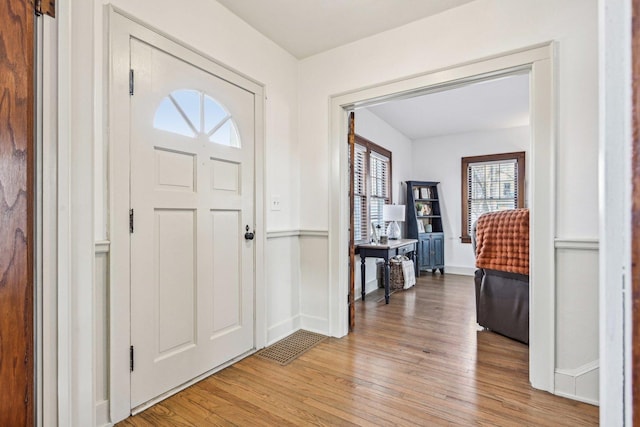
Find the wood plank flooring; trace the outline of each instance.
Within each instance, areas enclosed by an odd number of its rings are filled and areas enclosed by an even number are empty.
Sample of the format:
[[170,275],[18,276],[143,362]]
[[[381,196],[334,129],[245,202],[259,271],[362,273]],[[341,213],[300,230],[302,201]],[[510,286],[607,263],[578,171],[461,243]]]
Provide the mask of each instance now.
[[414,288],[393,294],[389,305],[385,305],[381,291],[368,295],[365,302],[356,301],[356,327],[353,333],[341,339],[327,339],[286,366],[256,357],[250,357],[208,378],[141,413],[122,422],[117,426],[289,426],[312,425],[339,426],[433,426],[442,425],[521,426],[585,426],[598,424],[598,408],[532,389],[528,381],[528,346],[487,331],[479,331],[475,322],[475,304],[472,277],[428,274],[420,278]]

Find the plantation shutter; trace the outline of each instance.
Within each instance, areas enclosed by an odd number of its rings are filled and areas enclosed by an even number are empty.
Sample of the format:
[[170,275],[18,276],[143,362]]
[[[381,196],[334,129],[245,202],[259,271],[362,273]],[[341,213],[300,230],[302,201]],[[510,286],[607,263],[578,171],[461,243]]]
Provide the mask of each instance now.
[[371,191],[370,196],[370,222],[375,224],[376,226],[380,225],[383,230],[385,226],[382,215],[383,205],[389,201],[389,158],[372,150],[370,156]]
[[467,233],[471,236],[471,228],[480,215],[484,213],[517,208],[518,194],[518,159],[509,159],[498,161],[475,163],[470,163],[467,170],[468,202]]
[[356,144],[355,147],[354,172],[354,241],[357,242],[368,241],[367,212],[366,170],[366,147]]
[[370,141],[356,135],[354,147],[353,176],[353,195],[354,241],[359,244],[369,242],[372,230],[372,222],[374,227],[380,225],[379,232],[384,233],[386,225],[382,219],[383,205],[391,202],[391,157],[392,153]]

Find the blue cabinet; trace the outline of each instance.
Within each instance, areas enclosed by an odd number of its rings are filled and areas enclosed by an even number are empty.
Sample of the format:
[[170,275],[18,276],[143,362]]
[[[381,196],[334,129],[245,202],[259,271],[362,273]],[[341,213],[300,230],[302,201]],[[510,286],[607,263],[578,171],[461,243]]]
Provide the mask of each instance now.
[[415,239],[419,241],[417,250],[418,254],[418,271],[430,271],[434,273],[438,270],[444,275],[444,237],[438,189],[438,182],[426,181],[407,181],[407,195],[406,218],[407,238]]
[[444,275],[444,233],[420,233],[419,236],[418,261],[420,271],[430,271],[434,272],[438,269]]

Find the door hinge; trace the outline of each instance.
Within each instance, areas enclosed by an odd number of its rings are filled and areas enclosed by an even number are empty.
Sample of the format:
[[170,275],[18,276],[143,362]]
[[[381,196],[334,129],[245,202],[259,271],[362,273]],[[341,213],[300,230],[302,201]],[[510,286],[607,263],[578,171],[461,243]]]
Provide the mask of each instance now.
[[134,346],[130,346],[130,371],[133,372],[134,370]]
[[129,219],[130,233],[133,233],[134,231],[134,209],[130,209],[129,215]]
[[40,16],[44,14],[48,15],[55,18],[55,0],[35,0],[33,3],[36,16]]
[[129,92],[131,96],[134,95],[134,70],[132,69],[130,69],[129,78]]

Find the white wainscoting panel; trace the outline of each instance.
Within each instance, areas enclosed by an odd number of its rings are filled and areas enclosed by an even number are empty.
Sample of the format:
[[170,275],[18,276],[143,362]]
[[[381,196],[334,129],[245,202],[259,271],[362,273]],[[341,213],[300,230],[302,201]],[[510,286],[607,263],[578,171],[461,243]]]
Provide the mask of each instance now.
[[300,328],[300,253],[299,234],[298,230],[267,232],[266,252],[267,296],[267,346],[291,334]]
[[[301,302],[300,309],[301,327],[307,330],[328,335],[330,331],[329,318],[329,307],[330,289],[328,289],[329,276],[328,255],[328,235],[327,231],[309,230],[300,230],[300,258],[301,278],[300,282]],[[345,258],[347,252],[345,247]]]
[[555,393],[565,397],[597,405],[599,385],[598,379],[599,365],[599,255],[597,239],[556,239],[556,345]]
[[94,327],[95,335],[95,347],[94,351],[95,363],[95,398],[96,426],[110,425],[109,414],[109,390],[108,386],[109,382],[108,372],[109,360],[108,356],[109,352],[108,344],[109,328],[109,312],[108,301],[109,273],[109,242],[105,241],[95,242],[95,291],[94,295],[95,299],[94,305],[95,323]]

